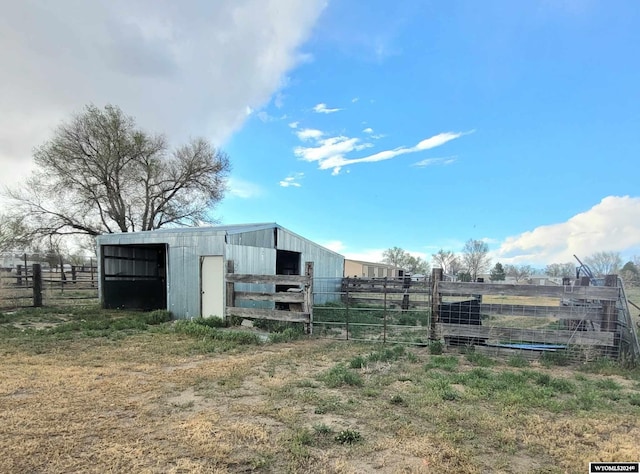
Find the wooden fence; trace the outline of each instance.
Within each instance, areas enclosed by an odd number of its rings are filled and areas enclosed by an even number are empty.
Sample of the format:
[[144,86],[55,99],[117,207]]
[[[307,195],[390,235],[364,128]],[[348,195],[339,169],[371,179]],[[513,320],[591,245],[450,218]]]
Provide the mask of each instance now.
[[569,285],[555,286],[454,282],[444,282],[440,269],[434,269],[432,303],[433,339],[443,339],[449,345],[473,345],[491,354],[525,352],[553,351],[577,346],[586,347],[595,355],[617,355],[620,348],[620,331],[622,322],[618,318],[620,294],[616,276],[606,277],[605,286],[584,286],[588,281],[576,281]]
[[93,266],[71,266],[66,269],[60,269],[42,268],[40,264],[33,264],[29,266],[18,265],[15,269],[0,269],[0,308],[37,307],[47,304],[82,302],[88,300],[98,300],[98,285],[97,268]]
[[416,280],[408,278],[343,278],[341,290],[343,303],[348,306],[360,304],[371,305],[387,305],[403,309],[429,307],[430,303],[429,293],[430,289],[430,280],[424,278]]
[[[226,316],[237,316],[250,319],[263,319],[287,322],[304,323],[307,333],[311,334],[313,330],[313,262],[305,262],[305,275],[270,275],[236,274],[234,270],[234,262],[230,259],[227,263],[226,284]],[[274,291],[236,291],[236,284],[253,284],[274,286]],[[266,302],[270,308],[256,308],[246,307],[247,302]]]

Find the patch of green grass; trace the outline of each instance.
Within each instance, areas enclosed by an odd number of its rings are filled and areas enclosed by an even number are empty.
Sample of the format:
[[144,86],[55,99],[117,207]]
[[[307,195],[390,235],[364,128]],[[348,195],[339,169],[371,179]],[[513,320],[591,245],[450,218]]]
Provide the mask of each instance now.
[[320,424],[315,424],[314,423],[313,428],[316,434],[323,436],[330,435],[333,431],[331,427],[323,423],[318,423]]
[[640,394],[636,393],[632,394],[630,394],[628,400],[631,405],[640,407]]
[[319,379],[324,382],[327,387],[331,388],[335,388],[343,386],[362,386],[364,382],[360,374],[349,369],[342,364],[338,364],[333,367],[321,375]]
[[424,366],[424,370],[439,369],[450,372],[453,372],[457,370],[459,362],[458,358],[454,356],[432,356]]
[[570,364],[570,358],[566,350],[559,350],[557,351],[548,351],[544,352],[540,358],[541,364],[546,367],[559,366],[566,366]]
[[444,347],[442,342],[434,340],[429,342],[429,350],[430,354],[435,355],[441,355],[443,352],[443,347]]
[[465,354],[467,361],[476,366],[483,367],[490,367],[496,365],[497,363],[495,360],[483,354],[474,351],[470,351]]
[[274,332],[269,335],[269,341],[272,343],[278,343],[289,342],[300,339],[304,336],[304,330],[300,327],[295,328],[293,327],[288,327],[280,332]]
[[152,327],[161,327],[172,318],[171,312],[162,310],[147,312],[116,310],[106,310],[96,306],[75,306],[60,308],[25,308],[12,313],[5,320],[6,324],[0,324],[0,333],[6,336],[5,341],[12,345],[38,353],[45,353],[56,348],[56,342],[86,338],[106,338],[112,340],[120,340],[127,336],[151,330]]
[[211,340],[228,342],[240,345],[260,345],[261,341],[257,334],[243,331],[220,329],[201,324],[195,321],[180,320],[174,324],[173,329],[175,333],[198,337]]
[[358,369],[366,367],[371,363],[380,362],[390,362],[398,360],[407,354],[405,347],[400,345],[398,345],[391,347],[385,347],[370,353],[366,356],[359,355],[352,358],[349,362],[349,368]]
[[508,365],[512,367],[522,368],[530,366],[530,362],[524,357],[523,356],[518,354],[513,356],[508,359],[507,364]]
[[617,382],[609,378],[604,378],[606,379],[602,379],[595,381],[595,385],[598,389],[607,390],[619,390],[623,387]]

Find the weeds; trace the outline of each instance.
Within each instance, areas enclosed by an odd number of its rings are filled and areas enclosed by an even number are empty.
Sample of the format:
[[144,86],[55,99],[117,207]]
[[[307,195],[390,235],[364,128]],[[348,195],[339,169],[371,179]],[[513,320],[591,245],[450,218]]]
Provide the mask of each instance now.
[[343,430],[338,433],[335,437],[335,441],[341,444],[352,444],[358,442],[362,440],[362,436],[358,431],[347,429],[348,430]]
[[359,374],[350,370],[342,364],[338,364],[320,376],[320,380],[324,382],[327,387],[331,388],[335,388],[347,385],[348,386],[363,386],[363,379]]

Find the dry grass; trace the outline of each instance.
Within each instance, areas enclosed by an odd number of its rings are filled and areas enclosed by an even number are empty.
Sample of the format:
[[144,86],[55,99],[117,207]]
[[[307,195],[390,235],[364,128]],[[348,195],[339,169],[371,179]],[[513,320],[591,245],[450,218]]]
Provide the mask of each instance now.
[[[377,346],[313,340],[274,345],[227,347],[227,352],[200,354],[197,339],[165,330],[129,333],[116,337],[86,337],[80,334],[39,346],[37,351],[15,334],[0,341],[0,472],[267,472],[383,473],[458,472],[586,472],[588,460],[640,461],[640,406],[640,384],[635,371],[617,377],[535,366],[517,369],[501,363],[479,369],[478,360],[460,355],[437,357],[413,348],[391,352]],[[353,373],[359,374],[363,384],[328,383],[327,374]],[[362,439],[352,444],[335,442],[335,436],[346,429],[360,434]],[[351,369],[348,364],[358,356],[369,361],[362,369]],[[526,390],[512,390],[519,382]],[[339,364],[344,370],[331,372]]]

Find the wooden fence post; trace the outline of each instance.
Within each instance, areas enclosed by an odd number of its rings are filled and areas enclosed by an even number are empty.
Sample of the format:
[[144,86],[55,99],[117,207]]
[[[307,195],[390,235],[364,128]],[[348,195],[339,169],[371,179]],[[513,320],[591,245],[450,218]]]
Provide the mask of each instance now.
[[18,286],[22,286],[22,264],[21,266],[20,264],[16,266],[16,273],[17,277],[16,284]]
[[432,268],[431,294],[431,303],[432,301],[430,324],[430,332],[429,339],[433,341],[437,340],[436,333],[436,323],[439,319],[439,308],[441,297],[440,299],[438,284],[443,278],[443,270],[440,268]]
[[[226,307],[235,307],[235,293],[234,282],[226,281]],[[234,260],[227,260],[227,268],[226,270],[229,275],[234,273]],[[227,319],[227,313],[225,307],[224,316],[225,322]]]
[[[614,332],[616,329],[617,318],[616,307],[616,301],[603,301],[603,311],[602,318],[601,331],[609,331]],[[617,275],[605,275],[605,286],[610,287],[617,287]]]
[[41,264],[33,264],[33,307],[42,307],[42,279]]
[[307,331],[308,334],[313,334],[313,286],[314,264],[313,262],[305,262],[305,276],[309,279],[305,285],[304,290],[304,312],[309,313],[309,321]]

